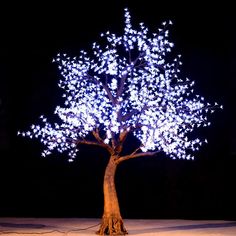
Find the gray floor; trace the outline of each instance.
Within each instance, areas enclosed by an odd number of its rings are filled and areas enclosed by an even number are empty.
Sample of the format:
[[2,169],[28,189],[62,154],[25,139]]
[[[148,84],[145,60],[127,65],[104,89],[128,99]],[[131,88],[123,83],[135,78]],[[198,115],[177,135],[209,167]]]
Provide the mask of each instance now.
[[[167,220],[150,220],[124,219],[125,226],[129,233],[129,235],[136,235],[141,236],[145,235],[150,236],[199,236],[197,235],[206,236],[236,236],[236,221],[210,220],[198,221],[200,220],[183,220],[179,219]],[[0,218],[0,235],[49,235],[57,236],[64,235],[73,236],[71,235],[90,236],[95,236],[95,231],[99,228],[100,219],[69,218]]]

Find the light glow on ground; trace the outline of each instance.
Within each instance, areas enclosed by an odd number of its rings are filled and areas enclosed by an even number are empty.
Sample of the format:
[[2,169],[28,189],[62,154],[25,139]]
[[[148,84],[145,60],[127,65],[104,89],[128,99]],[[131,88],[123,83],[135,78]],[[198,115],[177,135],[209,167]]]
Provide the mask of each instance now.
[[[212,220],[188,220],[176,219],[170,220],[154,219],[150,220],[144,219],[124,219],[125,225],[130,235],[139,236],[205,236],[236,236],[236,221]],[[41,235],[59,236],[63,235],[72,236],[78,235],[83,236],[94,236],[100,222],[100,219],[86,218],[0,218],[0,235]]]

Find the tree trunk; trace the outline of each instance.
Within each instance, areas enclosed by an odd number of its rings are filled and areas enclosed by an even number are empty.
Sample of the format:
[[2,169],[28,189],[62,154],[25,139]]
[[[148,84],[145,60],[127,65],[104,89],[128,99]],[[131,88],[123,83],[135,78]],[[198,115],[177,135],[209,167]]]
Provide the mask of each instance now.
[[123,235],[127,234],[127,232],[124,226],[122,218],[120,212],[118,200],[116,191],[114,177],[115,179],[115,173],[117,168],[117,164],[115,163],[114,158],[115,157],[111,156],[105,171],[104,182],[103,186],[104,196],[104,211],[100,228],[96,233],[100,235]]

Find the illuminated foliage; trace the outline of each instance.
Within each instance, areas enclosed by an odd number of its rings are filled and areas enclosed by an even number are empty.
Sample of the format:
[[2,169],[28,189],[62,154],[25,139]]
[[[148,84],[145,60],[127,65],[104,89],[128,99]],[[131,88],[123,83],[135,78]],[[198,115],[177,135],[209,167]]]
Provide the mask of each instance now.
[[[55,114],[60,118],[60,122],[51,124],[45,117],[41,116],[42,125],[32,125],[30,130],[25,132],[19,132],[20,135],[39,139],[45,146],[42,156],[48,155],[54,150],[61,152],[67,151],[71,162],[76,156],[79,144],[89,144],[101,146],[109,150],[112,155],[118,153],[122,150],[118,148],[122,140],[122,134],[132,133],[140,142],[140,146],[130,156],[125,156],[123,160],[139,156],[136,152],[148,153],[161,151],[173,158],[193,159],[193,152],[199,149],[204,141],[197,138],[191,138],[189,134],[196,128],[210,125],[207,119],[207,111],[213,111],[217,104],[211,105],[205,101],[202,96],[194,95],[194,82],[186,78],[181,78],[180,70],[181,62],[181,56],[171,57],[170,53],[174,45],[169,39],[169,28],[172,22],[163,22],[161,26],[156,33],[150,33],[147,27],[141,22],[136,30],[132,27],[129,10],[125,9],[125,23],[124,32],[121,36],[108,32],[101,34],[101,43],[93,42],[91,52],[81,51],[78,57],[72,58],[64,54],[58,54],[53,61],[57,64],[63,78],[57,83],[63,90],[64,104],[56,107]],[[94,136],[95,141],[87,138],[91,132]]]

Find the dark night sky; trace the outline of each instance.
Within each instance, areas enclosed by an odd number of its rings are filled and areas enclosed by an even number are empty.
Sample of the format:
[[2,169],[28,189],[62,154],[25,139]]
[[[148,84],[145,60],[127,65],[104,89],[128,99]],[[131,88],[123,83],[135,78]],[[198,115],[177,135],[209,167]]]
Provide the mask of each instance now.
[[76,161],[72,164],[68,163],[65,155],[54,155],[45,159],[40,158],[41,145],[35,140],[24,139],[16,136],[18,130],[25,129],[36,122],[41,113],[50,116],[60,100],[61,91],[57,86],[59,74],[54,64],[51,63],[53,57],[59,52],[64,52],[75,57],[81,49],[89,48],[92,43],[97,40],[100,33],[106,31],[121,32],[123,25],[123,7],[129,7],[134,24],[142,21],[151,29],[157,28],[163,20],[172,20],[174,24],[170,32],[171,39],[175,44],[175,50],[182,55],[183,61],[182,71],[184,76],[196,81],[196,90],[211,102],[216,101],[224,105],[224,110],[219,110],[209,118],[213,125],[204,131],[209,143],[196,154],[196,161],[172,160],[161,155],[154,158],[142,158],[130,161],[121,165],[117,173],[117,187],[122,215],[126,218],[167,218],[236,219],[236,194],[234,190],[236,179],[236,92],[235,72],[236,64],[236,16],[229,10],[233,8],[228,4],[214,4],[207,6],[198,1],[191,1],[187,4],[172,5],[168,2],[159,4],[147,1],[93,1],[87,1],[87,3],[58,3],[57,5],[12,3],[1,7],[0,27],[1,31],[0,54],[1,83],[0,90],[0,182],[1,189],[0,200],[0,216],[69,217],[101,217],[103,204],[102,191],[102,180],[107,158],[106,153],[99,149],[91,148],[82,148]]

